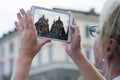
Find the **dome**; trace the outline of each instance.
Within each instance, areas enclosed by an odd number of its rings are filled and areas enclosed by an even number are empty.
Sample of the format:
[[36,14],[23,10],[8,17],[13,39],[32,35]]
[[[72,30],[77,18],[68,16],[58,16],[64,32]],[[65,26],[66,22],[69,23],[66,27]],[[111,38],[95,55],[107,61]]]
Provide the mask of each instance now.
[[63,26],[63,22],[60,20],[60,16],[57,21],[56,20],[55,24],[62,24]]

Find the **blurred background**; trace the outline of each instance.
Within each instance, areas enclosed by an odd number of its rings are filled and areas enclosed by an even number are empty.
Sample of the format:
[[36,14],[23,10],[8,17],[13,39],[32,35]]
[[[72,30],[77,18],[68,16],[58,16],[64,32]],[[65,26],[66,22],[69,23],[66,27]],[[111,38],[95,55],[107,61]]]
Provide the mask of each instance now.
[[[94,57],[92,48],[93,46],[94,40],[95,39],[91,37],[88,30],[89,26],[96,25],[94,26],[98,26],[99,18],[103,5],[106,1],[107,0],[23,0],[10,0],[12,1],[6,0],[4,0],[0,2],[0,80],[10,80],[12,72],[14,67],[15,59],[17,57],[19,42],[18,34],[15,28],[14,21],[18,20],[17,19],[16,15],[20,8],[24,8],[25,10],[29,10],[32,5],[43,7],[56,10],[65,11],[71,11],[76,19],[77,25],[79,25],[81,33],[82,38],[82,42],[81,47],[82,45],[82,50],[84,54],[93,65],[94,63]],[[65,47],[64,42],[54,41],[52,41],[52,42],[44,46],[41,51],[37,54],[32,63],[30,72],[29,76],[29,80],[84,80],[78,70],[76,66],[69,56],[67,54],[65,50]]]

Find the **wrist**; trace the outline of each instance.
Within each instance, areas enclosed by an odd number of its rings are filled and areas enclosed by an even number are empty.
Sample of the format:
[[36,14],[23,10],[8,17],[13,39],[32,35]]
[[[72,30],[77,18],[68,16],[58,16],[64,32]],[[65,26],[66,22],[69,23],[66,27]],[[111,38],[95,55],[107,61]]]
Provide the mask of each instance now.
[[33,50],[24,48],[19,48],[18,56],[21,58],[23,57],[30,60],[31,59],[33,59],[35,55],[34,53],[35,53]]
[[16,61],[14,69],[12,76],[12,80],[17,80],[18,79],[23,80],[27,80],[30,69],[32,61],[32,58],[26,57],[27,56],[18,55],[16,59]]
[[22,55],[18,55],[17,60],[18,63],[20,63],[27,64],[25,63],[31,64],[33,59],[34,58]]
[[33,59],[33,56],[27,54],[31,54],[29,52],[25,51],[19,51],[19,53],[17,57],[17,61],[24,63],[31,63]]
[[82,61],[85,57],[84,56],[81,50],[80,49],[73,52],[72,53],[71,58],[76,62]]

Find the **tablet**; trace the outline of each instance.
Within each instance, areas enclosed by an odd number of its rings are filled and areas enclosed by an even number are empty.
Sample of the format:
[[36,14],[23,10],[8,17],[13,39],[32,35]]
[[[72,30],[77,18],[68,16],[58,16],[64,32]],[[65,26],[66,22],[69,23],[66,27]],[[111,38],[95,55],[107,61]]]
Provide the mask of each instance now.
[[65,12],[57,10],[50,9],[37,6],[32,6],[30,12],[31,10],[31,12],[35,26],[36,27],[37,35],[38,38],[51,38],[53,40],[61,41],[70,42],[71,38],[71,30],[70,26],[72,25],[73,17],[71,13],[69,12]]

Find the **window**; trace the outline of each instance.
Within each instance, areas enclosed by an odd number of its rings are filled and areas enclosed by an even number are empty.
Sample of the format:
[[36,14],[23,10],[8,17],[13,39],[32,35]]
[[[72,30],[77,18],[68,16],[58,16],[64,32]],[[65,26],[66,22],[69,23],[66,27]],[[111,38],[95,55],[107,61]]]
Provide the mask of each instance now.
[[38,64],[41,65],[42,63],[42,54],[41,50],[38,54]]
[[9,50],[11,54],[12,52],[13,54],[14,46],[13,42],[10,42]]
[[13,69],[13,65],[14,63],[12,58],[9,63],[10,73],[12,73]]
[[49,55],[48,54],[49,58],[49,62],[52,62],[53,57],[52,46],[53,45],[49,45],[48,47]]
[[73,80],[71,78],[67,76],[65,79],[66,80]]
[[38,60],[39,56],[38,55],[40,54],[38,54],[33,58],[32,63],[32,68],[35,68],[39,66],[39,61]]
[[86,49],[85,54],[88,60],[90,60],[91,55],[90,50],[91,49]]
[[70,59],[67,53],[65,52],[67,51],[64,51],[65,59],[66,62],[70,62]]
[[2,62],[0,65],[0,80],[4,80],[2,78],[4,74],[4,64]]
[[68,63],[70,60],[70,59],[68,55],[66,53],[66,57],[65,59]]
[[4,57],[5,55],[5,50],[4,46],[1,46],[0,49],[0,56]]
[[88,38],[90,37],[89,30],[89,26],[87,26],[89,25],[85,26],[85,37]]
[[44,76],[35,76],[34,80],[46,80]]

